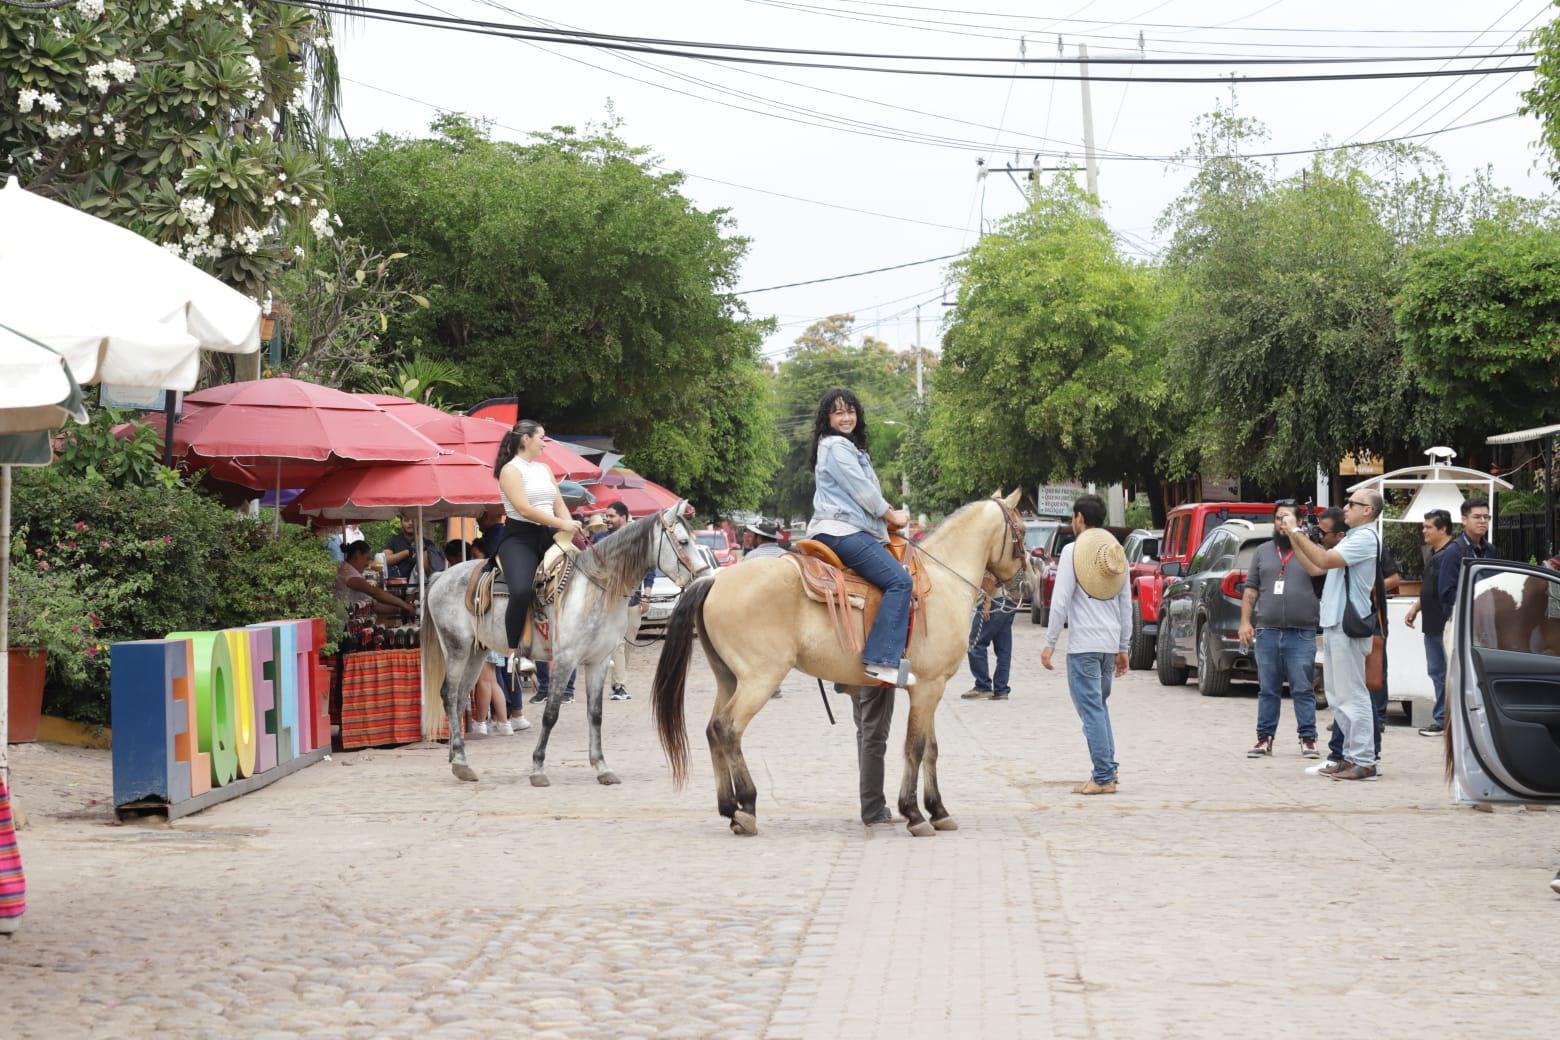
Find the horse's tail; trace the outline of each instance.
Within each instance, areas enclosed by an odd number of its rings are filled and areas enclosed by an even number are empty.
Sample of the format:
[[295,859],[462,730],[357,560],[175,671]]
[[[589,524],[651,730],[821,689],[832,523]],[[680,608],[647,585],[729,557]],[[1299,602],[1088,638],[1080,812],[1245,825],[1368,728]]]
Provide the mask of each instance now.
[[438,720],[446,715],[441,692],[446,678],[447,665],[440,634],[434,621],[435,615],[433,611],[425,611],[424,626],[420,642],[423,686],[423,715],[424,740],[431,740],[438,729]]
[[688,767],[688,749],[684,710],[685,685],[696,623],[702,618],[702,610],[714,580],[714,575],[695,580],[681,594],[666,629],[664,641],[653,684],[652,705],[659,738],[670,765],[674,783],[679,789],[686,784]]

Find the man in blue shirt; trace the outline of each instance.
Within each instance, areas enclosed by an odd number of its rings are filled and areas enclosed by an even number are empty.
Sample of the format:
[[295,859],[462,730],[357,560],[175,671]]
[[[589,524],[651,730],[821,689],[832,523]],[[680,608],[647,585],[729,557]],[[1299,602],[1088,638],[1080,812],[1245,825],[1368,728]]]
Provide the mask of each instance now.
[[1491,520],[1491,511],[1489,501],[1482,497],[1471,497],[1461,504],[1463,531],[1440,553],[1437,589],[1443,618],[1450,619],[1455,602],[1462,561],[1466,557],[1483,559],[1495,557],[1488,536]]
[[1353,636],[1344,631],[1343,622],[1346,602],[1361,619],[1372,618],[1371,591],[1376,583],[1381,540],[1374,524],[1384,505],[1379,492],[1364,490],[1356,492],[1343,506],[1348,532],[1335,548],[1327,549],[1309,541],[1293,518],[1280,512],[1275,518],[1275,528],[1288,536],[1299,557],[1328,572],[1319,608],[1329,703],[1344,739],[1344,760],[1335,770],[1322,770],[1334,780],[1373,780],[1377,778],[1373,707],[1365,678],[1366,660],[1372,645],[1372,636]]

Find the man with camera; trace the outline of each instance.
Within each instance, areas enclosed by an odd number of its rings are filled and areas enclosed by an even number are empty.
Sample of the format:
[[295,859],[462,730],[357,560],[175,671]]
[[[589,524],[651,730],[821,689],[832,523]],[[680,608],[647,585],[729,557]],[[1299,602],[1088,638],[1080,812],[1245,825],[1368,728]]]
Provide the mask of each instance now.
[[[1273,539],[1258,547],[1252,559],[1243,591],[1239,637],[1244,646],[1254,647],[1259,680],[1257,742],[1247,753],[1248,758],[1271,756],[1281,713],[1282,688],[1288,681],[1303,758],[1318,758],[1315,696],[1313,686],[1315,635],[1318,624],[1318,598],[1308,574],[1322,574],[1321,568],[1305,568],[1288,534],[1276,533]],[[1275,505],[1274,517],[1285,516],[1293,524],[1298,518],[1298,506],[1293,500],[1284,500]]]
[[1379,492],[1364,490],[1355,492],[1343,506],[1348,533],[1331,549],[1311,542],[1292,514],[1281,512],[1275,516],[1276,531],[1289,537],[1298,558],[1327,572],[1319,610],[1329,702],[1344,739],[1344,759],[1335,770],[1323,769],[1334,780],[1366,781],[1377,779],[1374,725],[1371,696],[1366,683],[1366,660],[1378,629],[1371,603],[1371,592],[1376,583],[1381,540],[1373,525],[1384,505]]

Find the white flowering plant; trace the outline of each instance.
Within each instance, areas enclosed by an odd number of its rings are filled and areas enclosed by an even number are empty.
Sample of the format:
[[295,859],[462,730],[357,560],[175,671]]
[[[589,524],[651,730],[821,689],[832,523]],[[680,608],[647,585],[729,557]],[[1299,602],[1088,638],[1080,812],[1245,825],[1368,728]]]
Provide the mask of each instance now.
[[337,224],[327,207],[327,174],[323,160],[323,127],[334,106],[337,83],[328,15],[264,0],[79,0],[74,5],[51,10],[28,10],[0,4],[0,160],[28,188],[136,230],[250,295],[258,296],[300,248],[332,235]]

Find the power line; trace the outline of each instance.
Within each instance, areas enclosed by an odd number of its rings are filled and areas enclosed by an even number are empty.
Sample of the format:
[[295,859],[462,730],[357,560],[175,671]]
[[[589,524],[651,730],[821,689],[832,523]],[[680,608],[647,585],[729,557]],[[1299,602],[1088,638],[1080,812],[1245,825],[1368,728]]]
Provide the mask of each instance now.
[[[1081,81],[1082,76],[1028,73],[980,72],[945,69],[855,65],[835,62],[798,61],[741,54],[690,51],[680,48],[737,48],[758,52],[824,56],[833,53],[849,56],[856,52],[832,52],[688,41],[669,46],[619,42],[635,39],[601,34],[555,35],[545,28],[421,14],[416,12],[350,6],[330,0],[277,0],[283,4],[385,22],[473,34],[600,49],[756,65],[903,75],[974,79],[1015,79]],[[1236,83],[1240,84],[1361,81],[1388,79],[1472,76],[1532,71],[1535,65],[1505,65],[1490,69],[1449,69],[1371,72],[1290,74],[1267,76],[1207,76],[1143,77],[1136,82],[1174,84]],[[939,55],[916,56],[865,54],[871,59],[967,62],[1008,61],[1004,59]],[[1132,77],[1091,75],[1096,82],[1131,82]],[[1133,63],[1179,63],[1178,59],[1129,59]],[[1512,53],[1508,57],[1523,57],[1525,53]],[[1192,64],[1211,64],[1201,60]]]
[[868,275],[903,269],[956,258],[965,255],[964,251],[895,265],[844,274],[753,289],[736,291],[733,295],[751,295],[759,293],[855,278]]

